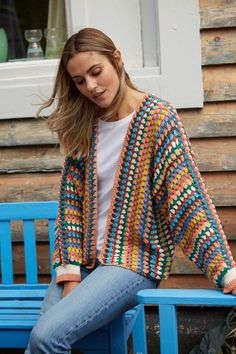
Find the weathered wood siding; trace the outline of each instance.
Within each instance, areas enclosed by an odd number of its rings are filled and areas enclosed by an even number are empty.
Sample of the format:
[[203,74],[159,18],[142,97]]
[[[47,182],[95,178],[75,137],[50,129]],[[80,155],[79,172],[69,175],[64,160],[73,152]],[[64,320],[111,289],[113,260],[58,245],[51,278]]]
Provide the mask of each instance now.
[[[202,74],[204,89],[204,107],[200,109],[181,109],[179,112],[191,141],[196,160],[204,178],[211,197],[216,206],[235,257],[236,255],[236,64],[236,0],[200,0],[201,23],[202,59]],[[63,160],[57,145],[57,139],[45,128],[43,119],[37,120],[28,118],[24,119],[0,120],[0,202],[43,200],[57,200],[60,171]],[[171,277],[162,286],[177,287],[210,287],[211,283],[184,257],[181,251],[177,248],[176,256]],[[48,245],[45,241],[46,237],[46,225],[44,221],[37,226],[39,259],[39,268],[42,282],[46,279],[49,271],[48,263],[49,257]],[[14,267],[16,278],[21,281],[24,273],[22,239],[22,227],[16,221],[13,225],[14,251]]]
[[[234,255],[236,258],[236,172],[235,168],[236,156],[236,60],[236,0],[199,0],[201,19],[202,68],[204,92],[204,105],[203,109],[187,110],[178,110],[192,143],[193,150],[197,158],[198,164],[206,183],[210,196],[215,204]],[[162,286],[177,287],[185,286],[190,287],[212,287],[211,283],[183,256],[182,252],[178,249],[172,275],[167,281],[163,282]]]

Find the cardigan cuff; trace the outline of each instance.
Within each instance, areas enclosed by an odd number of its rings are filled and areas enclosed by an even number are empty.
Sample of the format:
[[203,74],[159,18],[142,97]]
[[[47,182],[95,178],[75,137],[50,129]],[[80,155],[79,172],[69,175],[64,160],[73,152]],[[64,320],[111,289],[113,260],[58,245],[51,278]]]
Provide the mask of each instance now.
[[73,264],[69,264],[65,266],[59,266],[55,268],[56,274],[56,282],[57,284],[65,281],[74,281],[79,282],[81,281],[81,277],[80,266],[72,265]]
[[236,280],[236,267],[233,267],[235,268],[231,268],[230,271],[229,269],[222,279],[222,281],[221,282],[223,287],[224,287],[229,284],[232,280]]

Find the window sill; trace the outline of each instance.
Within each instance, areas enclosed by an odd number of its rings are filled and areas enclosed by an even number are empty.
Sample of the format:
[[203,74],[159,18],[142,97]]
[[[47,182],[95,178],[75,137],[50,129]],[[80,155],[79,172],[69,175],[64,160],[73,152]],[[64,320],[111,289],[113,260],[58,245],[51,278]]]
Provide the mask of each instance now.
[[[51,94],[59,60],[57,59],[52,59],[48,60],[39,60],[2,63],[0,66],[0,95],[2,99],[2,102],[0,110],[0,119],[4,119],[33,117],[42,101],[48,98]],[[146,67],[144,68],[137,68],[127,69],[128,72],[132,80],[137,87],[149,93],[158,94],[159,90],[160,76],[160,67]],[[50,114],[50,110],[45,110],[44,115]]]

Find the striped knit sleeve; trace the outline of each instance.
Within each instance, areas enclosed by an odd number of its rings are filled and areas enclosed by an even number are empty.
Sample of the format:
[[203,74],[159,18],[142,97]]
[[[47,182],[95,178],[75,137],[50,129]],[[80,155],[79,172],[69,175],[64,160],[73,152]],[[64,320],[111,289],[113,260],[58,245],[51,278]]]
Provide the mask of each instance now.
[[169,228],[173,241],[180,246],[184,254],[209,278],[213,281],[216,286],[222,287],[222,280],[229,271],[235,267],[235,264],[218,216],[214,206],[208,194],[206,187],[197,167],[191,150],[190,143],[186,135],[179,117],[171,105],[165,103],[159,115],[159,120],[160,118],[156,148],[156,179],[155,183],[161,185],[162,192],[156,194],[158,204],[162,209],[168,219]]
[[65,161],[61,176],[61,180],[59,196],[59,203],[58,214],[55,225],[55,235],[53,259],[53,264],[56,271],[57,279],[56,278],[57,283],[64,281],[80,281],[80,265],[82,262],[83,228],[83,195],[84,173],[84,163],[82,159],[75,159],[69,156]]

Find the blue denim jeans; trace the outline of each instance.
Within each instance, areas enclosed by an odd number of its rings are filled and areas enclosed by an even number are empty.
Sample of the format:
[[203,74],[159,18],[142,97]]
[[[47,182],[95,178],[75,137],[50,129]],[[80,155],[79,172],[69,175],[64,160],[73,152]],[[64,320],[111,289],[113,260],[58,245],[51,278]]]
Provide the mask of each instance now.
[[82,267],[81,272],[82,281],[75,289],[62,299],[63,285],[57,285],[53,279],[46,294],[39,318],[31,333],[29,344],[24,354],[66,354],[70,353],[72,344],[102,326],[108,323],[123,312],[131,308],[137,304],[136,295],[138,290],[157,287],[158,282],[144,277],[130,270],[116,266],[103,266],[98,264],[96,268],[90,272]]

